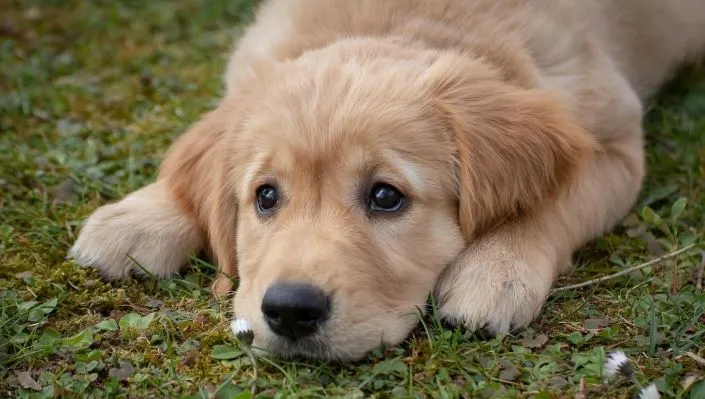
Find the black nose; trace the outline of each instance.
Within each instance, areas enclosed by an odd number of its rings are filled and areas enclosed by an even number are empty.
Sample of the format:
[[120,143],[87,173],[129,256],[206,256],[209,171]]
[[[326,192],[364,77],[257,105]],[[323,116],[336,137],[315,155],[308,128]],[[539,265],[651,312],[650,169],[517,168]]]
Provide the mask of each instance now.
[[328,296],[319,288],[308,284],[290,284],[276,284],[269,287],[265,293],[262,304],[261,310],[268,325],[276,334],[293,339],[300,338],[314,333],[322,322],[328,318],[330,311],[330,304]]

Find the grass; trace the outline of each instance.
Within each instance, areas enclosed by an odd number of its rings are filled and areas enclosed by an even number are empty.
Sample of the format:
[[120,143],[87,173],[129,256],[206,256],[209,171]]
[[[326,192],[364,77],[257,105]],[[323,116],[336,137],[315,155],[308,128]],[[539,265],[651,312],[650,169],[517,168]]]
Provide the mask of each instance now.
[[[195,259],[184,275],[162,281],[151,280],[112,284],[101,281],[96,273],[63,259],[82,221],[95,208],[151,181],[168,143],[214,104],[221,92],[221,76],[232,42],[253,11],[250,2],[235,0],[109,1],[9,0],[0,17],[0,307],[0,397],[226,397],[249,398],[254,383],[257,397],[522,397],[545,398],[574,397],[582,379],[587,397],[636,397],[634,384],[604,381],[603,361],[610,350],[624,350],[636,365],[636,379],[643,384],[655,382],[664,398],[705,398],[704,366],[691,355],[705,356],[705,295],[694,283],[700,256],[696,250],[660,265],[598,285],[554,294],[538,319],[523,334],[485,339],[441,326],[431,315],[404,345],[377,350],[360,363],[345,365],[258,359],[254,363],[228,329],[229,305],[212,299],[205,290],[215,274],[209,264]],[[647,116],[649,176],[635,211],[614,232],[593,243],[576,255],[577,270],[558,284],[570,284],[615,272],[692,243],[704,249],[705,216],[705,69],[695,67],[685,70],[653,103]]]

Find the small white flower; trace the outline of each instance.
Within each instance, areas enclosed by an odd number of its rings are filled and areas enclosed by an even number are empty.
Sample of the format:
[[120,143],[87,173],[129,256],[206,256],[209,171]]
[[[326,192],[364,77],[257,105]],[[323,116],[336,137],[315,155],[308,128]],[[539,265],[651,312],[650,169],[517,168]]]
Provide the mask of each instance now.
[[622,351],[617,351],[609,354],[606,360],[604,365],[605,373],[608,378],[614,377],[620,374],[626,377],[630,377],[632,375],[633,371],[628,358]]
[[654,384],[650,384],[650,385],[640,391],[639,398],[640,399],[660,399],[660,394],[657,388]]
[[250,327],[248,322],[244,319],[235,319],[231,321],[231,329],[234,334],[238,340],[245,345],[249,345],[253,342],[254,334]]
[[233,332],[236,336],[246,333],[251,330],[250,329],[249,324],[245,319],[233,319],[231,322],[231,328]]

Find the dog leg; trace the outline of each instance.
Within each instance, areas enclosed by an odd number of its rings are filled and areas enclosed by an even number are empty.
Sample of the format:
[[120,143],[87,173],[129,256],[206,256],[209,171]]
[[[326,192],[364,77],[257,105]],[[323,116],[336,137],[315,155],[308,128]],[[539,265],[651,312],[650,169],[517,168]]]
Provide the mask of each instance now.
[[217,206],[230,206],[230,201],[218,201],[219,188],[225,186],[221,181],[224,165],[220,157],[220,139],[226,130],[227,116],[233,113],[231,108],[221,105],[194,125],[171,146],[161,166],[158,181],[139,190],[119,202],[101,207],[87,220],[76,242],[69,252],[69,257],[74,258],[79,264],[96,267],[106,278],[117,279],[142,270],[136,261],[149,273],[161,277],[177,272],[186,262],[189,255],[206,247],[216,255],[220,273],[212,288],[217,296],[227,294],[233,286],[230,277],[235,274],[234,243],[235,213],[234,209],[221,210]]
[[96,267],[106,279],[118,279],[126,277],[132,273],[142,274],[146,273],[161,277],[165,277],[177,272],[186,264],[189,256],[203,247],[203,237],[195,223],[184,215],[172,197],[165,180],[160,180],[132,193],[117,203],[102,206],[87,219],[77,240],[70,250],[68,256],[84,266]]
[[556,277],[568,268],[573,252],[588,241],[612,228],[632,207],[640,189],[644,172],[644,155],[640,122],[635,122],[616,136],[602,142],[604,149],[584,170],[573,190],[534,215],[510,222],[472,242],[454,265],[449,266],[437,283],[436,292],[442,317],[452,322],[464,324],[471,329],[485,328],[493,332],[507,332],[530,323],[540,311]]

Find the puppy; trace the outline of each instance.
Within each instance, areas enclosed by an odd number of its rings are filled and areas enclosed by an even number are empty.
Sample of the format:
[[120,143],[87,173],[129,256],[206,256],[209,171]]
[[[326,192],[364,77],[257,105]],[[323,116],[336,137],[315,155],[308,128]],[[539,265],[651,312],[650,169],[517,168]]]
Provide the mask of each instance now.
[[193,252],[207,249],[222,271],[213,288],[218,295],[231,290],[230,275],[240,278],[234,301],[234,314],[251,322],[255,346],[272,354],[346,360],[358,359],[380,343],[397,344],[414,328],[430,292],[436,295],[442,317],[451,322],[502,333],[529,324],[539,312],[556,277],[569,268],[571,253],[618,222],[632,208],[644,175],[642,104],[678,65],[701,54],[705,48],[705,2],[698,0],[585,1],[447,0],[265,0],[231,58],[225,76],[227,91],[219,105],[172,145],[154,183],[94,212],[88,219],[69,255],[82,265],[97,267],[107,278],[118,279],[140,270],[132,259],[158,277],[176,273]]

